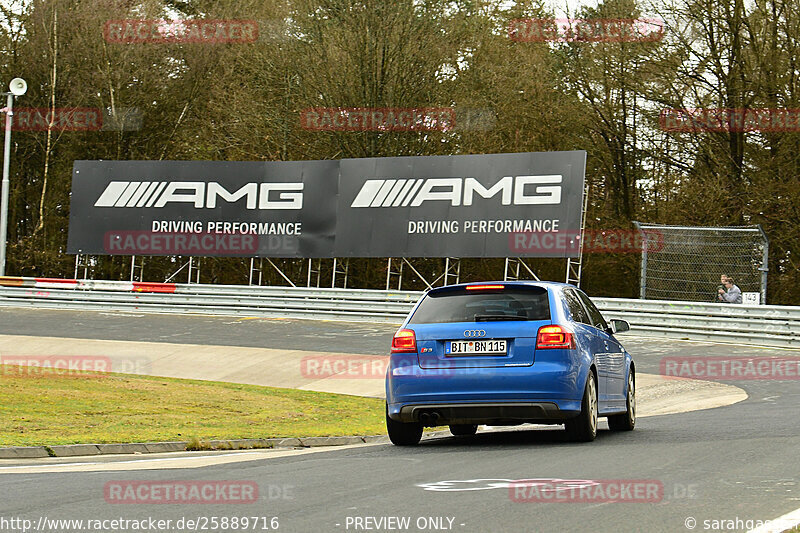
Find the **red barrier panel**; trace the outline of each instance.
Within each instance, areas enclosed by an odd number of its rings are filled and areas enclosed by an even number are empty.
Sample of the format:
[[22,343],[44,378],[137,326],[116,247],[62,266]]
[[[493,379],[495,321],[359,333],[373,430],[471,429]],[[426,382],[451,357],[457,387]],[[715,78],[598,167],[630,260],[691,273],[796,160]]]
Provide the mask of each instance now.
[[136,292],[168,293],[175,293],[176,289],[176,284],[172,283],[141,282],[133,282],[133,291]]
[[48,278],[33,278],[36,284],[42,283],[57,284],[77,285],[78,281],[75,279]]

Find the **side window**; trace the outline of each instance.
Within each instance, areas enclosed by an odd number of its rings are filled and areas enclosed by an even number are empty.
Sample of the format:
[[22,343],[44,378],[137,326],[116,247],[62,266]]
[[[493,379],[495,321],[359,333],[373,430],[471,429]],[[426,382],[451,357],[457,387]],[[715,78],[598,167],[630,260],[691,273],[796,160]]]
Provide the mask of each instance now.
[[563,292],[572,320],[578,322],[583,323],[588,325],[592,325],[590,320],[577,294],[571,289],[565,289]]
[[586,294],[581,291],[576,291],[588,311],[591,324],[597,328],[605,331],[608,326],[600,312]]

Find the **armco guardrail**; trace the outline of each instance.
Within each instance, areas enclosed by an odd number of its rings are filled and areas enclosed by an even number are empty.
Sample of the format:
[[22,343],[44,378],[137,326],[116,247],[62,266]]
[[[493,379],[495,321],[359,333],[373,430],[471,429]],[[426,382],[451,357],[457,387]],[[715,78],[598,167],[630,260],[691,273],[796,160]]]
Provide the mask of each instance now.
[[632,332],[643,335],[771,346],[800,348],[800,306],[752,306],[676,301],[663,301],[627,299],[592,298],[606,317],[624,319],[631,324]]
[[83,280],[63,280],[48,278],[6,278],[0,278],[0,305],[6,306],[90,310],[113,310],[176,313],[190,313],[247,316],[282,317],[400,323],[420,296],[420,292],[363,290],[332,288],[307,288],[126,282]]
[[[5,306],[86,310],[113,310],[174,313],[192,313],[226,315],[365,321],[399,324],[423,293],[414,291],[394,291],[324,288],[304,288],[221,285],[177,284],[0,277],[0,305]],[[632,326],[632,334],[795,348],[800,348],[800,307],[727,305],[710,303],[593,298],[607,319],[616,318],[627,320]]]

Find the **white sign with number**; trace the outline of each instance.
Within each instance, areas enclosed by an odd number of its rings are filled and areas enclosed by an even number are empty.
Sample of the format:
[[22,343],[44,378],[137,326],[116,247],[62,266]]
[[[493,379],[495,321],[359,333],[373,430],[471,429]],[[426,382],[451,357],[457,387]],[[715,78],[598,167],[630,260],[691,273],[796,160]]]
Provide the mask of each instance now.
[[745,305],[760,305],[760,292],[742,292],[742,303]]

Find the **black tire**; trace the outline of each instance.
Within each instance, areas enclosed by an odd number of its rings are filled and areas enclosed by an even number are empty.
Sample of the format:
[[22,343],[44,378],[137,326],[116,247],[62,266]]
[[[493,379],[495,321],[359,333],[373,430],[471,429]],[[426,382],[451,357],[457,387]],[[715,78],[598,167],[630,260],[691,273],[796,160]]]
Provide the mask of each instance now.
[[388,407],[387,405],[386,422],[387,431],[391,442],[395,445],[400,446],[410,446],[418,444],[421,438],[423,432],[423,428],[421,424],[417,422],[405,423],[392,420],[388,415]]
[[581,412],[577,417],[570,419],[565,422],[565,429],[570,440],[578,442],[589,442],[594,440],[597,432],[598,412],[598,407],[597,386],[594,374],[590,371],[584,391],[581,407]]
[[610,429],[614,431],[630,431],[634,429],[636,421],[636,405],[635,382],[634,370],[630,370],[628,378],[628,383],[626,399],[626,413],[608,416],[608,424]]
[[450,425],[449,429],[452,435],[457,436],[472,436],[476,434],[478,426],[477,424],[473,425],[469,424],[457,424],[455,425]]

